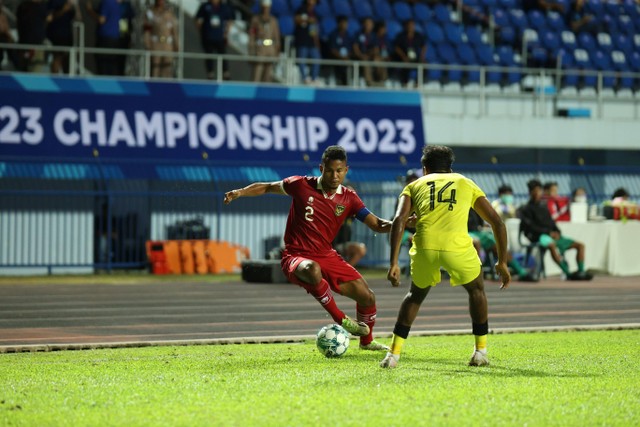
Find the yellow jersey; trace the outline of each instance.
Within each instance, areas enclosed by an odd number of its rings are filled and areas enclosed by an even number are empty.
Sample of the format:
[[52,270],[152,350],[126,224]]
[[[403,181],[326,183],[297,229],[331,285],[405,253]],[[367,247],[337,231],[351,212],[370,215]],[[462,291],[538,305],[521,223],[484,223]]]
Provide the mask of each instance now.
[[426,249],[457,252],[466,251],[472,243],[467,226],[469,211],[479,197],[485,197],[484,193],[473,181],[458,173],[432,173],[422,177],[406,186],[400,194],[411,197],[413,208],[417,216],[416,231],[413,240],[413,247],[420,249]]

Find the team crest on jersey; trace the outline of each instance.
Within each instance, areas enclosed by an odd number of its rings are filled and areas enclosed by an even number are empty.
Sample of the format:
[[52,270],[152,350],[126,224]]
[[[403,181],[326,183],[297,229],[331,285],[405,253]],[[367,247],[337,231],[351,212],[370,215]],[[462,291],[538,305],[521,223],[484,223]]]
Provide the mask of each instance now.
[[308,199],[308,204],[312,204],[314,200],[314,197],[312,196],[311,195]]
[[344,212],[346,208],[344,205],[337,205],[335,209],[335,215],[337,216],[341,216]]

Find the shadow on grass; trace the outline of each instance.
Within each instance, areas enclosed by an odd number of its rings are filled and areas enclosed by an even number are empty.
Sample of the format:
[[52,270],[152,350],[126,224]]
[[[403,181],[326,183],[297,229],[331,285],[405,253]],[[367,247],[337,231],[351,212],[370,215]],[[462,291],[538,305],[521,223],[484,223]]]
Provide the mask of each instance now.
[[493,377],[531,377],[576,378],[599,377],[603,375],[590,373],[566,371],[567,370],[552,369],[545,371],[529,368],[523,368],[492,362],[490,366],[486,367],[471,367],[467,365],[467,360],[453,361],[449,359],[440,358],[440,359],[421,357],[412,357],[400,362],[408,368],[420,371],[437,371],[442,373],[446,373],[460,375],[490,375]]

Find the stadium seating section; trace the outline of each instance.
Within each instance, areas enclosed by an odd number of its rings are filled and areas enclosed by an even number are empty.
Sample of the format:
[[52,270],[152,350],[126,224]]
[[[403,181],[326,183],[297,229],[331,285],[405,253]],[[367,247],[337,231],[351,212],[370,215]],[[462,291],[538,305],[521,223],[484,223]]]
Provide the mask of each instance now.
[[[456,9],[454,1],[409,2],[384,0],[323,0],[317,6],[322,35],[326,37],[335,27],[335,18],[341,14],[350,17],[349,31],[353,34],[359,30],[360,20],[365,17],[386,21],[390,41],[401,31],[401,23],[410,18],[415,19],[417,29],[425,35],[427,42],[427,64],[472,65],[488,67],[512,67],[509,71],[497,68],[486,70],[486,83],[503,86],[519,84],[527,73],[522,68],[559,68],[564,71],[561,86],[579,90],[583,88],[597,89],[601,83],[606,90],[631,92],[640,90],[640,82],[629,73],[640,73],[640,6],[633,0],[587,0],[585,10],[594,16],[601,32],[572,32],[563,14],[553,11],[523,10],[522,0],[463,0],[461,16]],[[293,34],[293,15],[302,0],[273,0],[272,11],[279,19],[284,37]],[[425,77],[427,81],[466,83],[479,83],[481,73],[439,70],[429,70]],[[556,0],[569,10],[571,0]]]

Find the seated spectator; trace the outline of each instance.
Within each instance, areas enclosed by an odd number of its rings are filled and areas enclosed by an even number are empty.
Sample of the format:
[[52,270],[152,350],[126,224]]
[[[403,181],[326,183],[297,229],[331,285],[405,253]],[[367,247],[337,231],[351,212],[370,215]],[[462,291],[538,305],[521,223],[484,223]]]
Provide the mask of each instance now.
[[571,199],[572,203],[587,203],[588,199],[586,191],[583,187],[576,187],[572,192],[572,194]]
[[[391,60],[392,50],[387,40],[387,29],[385,21],[378,21],[375,25],[376,47],[378,56],[378,61],[382,63],[387,62]],[[383,83],[387,81],[388,77],[387,65],[381,64],[374,68],[374,77],[377,82]]]
[[552,218],[555,221],[570,221],[569,201],[568,197],[558,195],[558,186],[556,182],[546,182],[543,187],[543,198],[547,203],[548,208]]
[[351,265],[355,267],[358,263],[366,254],[367,249],[364,243],[353,241],[351,239],[351,229],[353,221],[353,218],[348,218],[343,224],[333,242],[334,249]]
[[[318,19],[315,10],[316,0],[305,0],[295,13],[294,43],[297,58],[317,60],[321,58],[320,51],[319,26]],[[318,81],[320,67],[320,63],[313,63],[309,64],[303,63],[299,63],[300,75],[305,84],[311,84]],[[311,69],[310,76],[307,72],[307,68]]]
[[506,184],[498,187],[498,194],[499,198],[493,201],[492,204],[493,208],[498,212],[504,222],[504,220],[516,217],[516,207],[514,201],[513,191],[511,186]]
[[280,35],[279,22],[271,13],[271,0],[261,0],[261,10],[260,14],[254,16],[251,21],[249,31],[249,54],[261,57],[266,57],[273,58],[272,60],[253,62],[253,81],[260,82],[272,82],[273,78],[273,71],[274,63],[280,53]]
[[[491,228],[487,226],[482,218],[472,209],[470,209],[468,221],[468,230],[480,259],[482,259],[482,251],[485,255],[492,254],[494,260],[498,258],[496,241]],[[537,281],[509,252],[508,257],[508,266],[515,271],[518,276],[520,281],[527,282],[532,282]]]
[[[549,250],[554,261],[562,270],[568,280],[591,280],[593,276],[584,270],[584,258],[585,248],[583,244],[570,238],[562,236],[560,230],[551,216],[546,204],[542,199],[542,185],[539,180],[533,179],[527,183],[530,197],[528,202],[520,208],[519,213],[521,221],[521,229],[526,237],[532,242],[540,244],[540,246]],[[571,273],[567,263],[564,258],[564,253],[570,249],[576,249],[577,253],[576,258],[578,269],[576,272]]]
[[[154,52],[178,52],[179,48],[179,40],[178,21],[172,9],[166,6],[165,0],[155,0],[154,6],[146,11],[144,26],[144,42],[145,48]],[[151,58],[151,73],[152,77],[158,77],[169,78],[174,77],[174,57],[162,55],[153,55]]]
[[[0,0],[0,43],[16,43],[11,33],[11,29],[9,24],[9,20],[2,0]],[[4,56],[4,52],[7,51],[7,56],[9,60],[13,65],[17,69],[19,69],[19,61],[18,56],[15,50],[11,49],[0,48],[0,63],[2,63]]]
[[599,23],[597,17],[587,12],[584,8],[585,4],[585,0],[574,0],[571,5],[568,12],[565,16],[567,26],[575,33],[583,32],[588,32],[594,35],[603,30],[602,27]]
[[[49,0],[48,6],[49,10],[49,14],[47,18],[48,23],[46,33],[49,40],[54,46],[65,47],[67,48],[73,46],[73,22],[81,20],[80,12],[77,4],[71,0]],[[50,68],[51,74],[57,74],[61,72],[69,74],[69,51],[54,51],[52,57]]]
[[[374,24],[372,18],[368,17],[362,20],[361,30],[357,35],[353,43],[353,56],[357,59],[363,61],[380,61],[376,37],[374,30]],[[372,65],[362,65],[360,69],[367,85],[368,86],[373,86],[374,84],[372,69]]]
[[[396,60],[405,64],[419,64],[425,62],[426,49],[427,49],[424,37],[420,33],[415,31],[415,21],[409,19],[404,24],[404,30],[398,34],[394,42],[394,52]],[[403,68],[399,69],[400,75],[400,81],[410,87],[414,86],[417,79],[417,68]]]
[[[221,0],[209,0],[200,4],[196,16],[196,25],[200,34],[201,41],[204,52],[210,55],[217,54],[226,54],[227,39],[229,30],[233,19],[233,12],[230,6],[226,3],[222,3]],[[206,58],[205,63],[206,74],[208,79],[214,79],[219,76],[215,75],[214,61]],[[230,77],[227,61],[223,61],[223,79],[228,80]]]
[[[348,33],[348,17],[344,16],[339,16],[337,19],[337,28],[329,35],[328,44],[329,59],[348,62],[351,57],[353,43]],[[335,65],[332,66],[337,85],[347,85],[348,65]]]
[[[16,11],[18,39],[19,44],[43,45],[46,37],[46,26],[48,14],[47,6],[42,0],[22,0],[19,4]],[[34,71],[34,67],[44,63],[45,59],[44,55],[44,51],[33,49],[22,50],[20,61],[20,67],[21,71]]]

